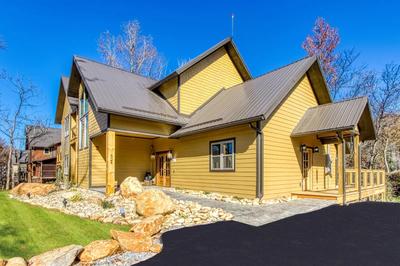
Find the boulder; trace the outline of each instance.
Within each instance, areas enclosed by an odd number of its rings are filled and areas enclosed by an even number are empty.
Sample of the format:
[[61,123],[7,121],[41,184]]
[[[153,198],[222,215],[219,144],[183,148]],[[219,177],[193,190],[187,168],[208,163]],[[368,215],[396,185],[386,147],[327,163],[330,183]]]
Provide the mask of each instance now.
[[160,253],[162,251],[163,245],[159,243],[154,243],[150,248],[150,252],[156,253]]
[[18,196],[22,195],[26,195],[29,193],[30,195],[45,196],[54,191],[58,188],[53,184],[30,183],[21,183],[15,187],[11,190],[11,194]]
[[135,200],[136,204],[136,210],[138,214],[147,217],[159,214],[164,215],[173,212],[175,209],[175,205],[172,201],[170,197],[163,192],[159,190],[151,189],[152,190],[147,190],[137,196]]
[[152,246],[152,238],[143,234],[137,233],[127,232],[112,230],[110,232],[113,239],[117,240],[119,242],[120,246],[124,251],[139,252],[147,252],[149,251],[151,246]]
[[136,177],[130,177],[132,176],[128,177],[121,183],[120,188],[121,195],[125,198],[129,198],[133,199],[134,198],[138,195],[143,192],[143,188],[140,182]]
[[0,266],[5,266],[7,262],[6,261],[6,260],[0,258]]
[[142,219],[144,220],[139,220],[135,221],[130,230],[131,231],[136,233],[140,233],[149,236],[151,236],[161,231],[164,220],[164,216],[160,215],[155,215]]
[[117,240],[98,240],[92,242],[85,247],[83,251],[79,257],[80,261],[86,263],[90,263],[96,260],[113,255],[119,250],[120,246]]
[[27,266],[27,264],[24,258],[20,257],[16,257],[9,259],[7,262],[6,266]]
[[29,266],[55,266],[62,265],[69,266],[73,264],[76,258],[79,254],[82,251],[83,247],[78,245],[70,245],[55,249],[33,257],[29,261]]

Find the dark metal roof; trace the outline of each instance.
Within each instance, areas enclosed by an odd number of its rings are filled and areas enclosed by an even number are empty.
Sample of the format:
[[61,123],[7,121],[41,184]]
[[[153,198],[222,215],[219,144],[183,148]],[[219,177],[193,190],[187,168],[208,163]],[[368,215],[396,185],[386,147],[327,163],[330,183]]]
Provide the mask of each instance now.
[[360,136],[361,140],[374,139],[375,137],[375,133],[374,126],[369,108],[368,99],[367,97],[358,97],[360,98],[349,99],[344,101],[321,105],[314,107],[308,109],[293,131],[291,136],[301,136],[325,132],[345,130],[354,130],[358,125],[360,132]]
[[239,73],[244,80],[250,80],[252,77],[250,72],[240,54],[238,50],[231,37],[228,37],[207,50],[195,58],[191,60],[187,63],[180,67],[163,79],[153,84],[149,89],[152,90],[158,87],[169,80],[181,74],[188,69],[199,62],[207,57],[219,49],[225,47],[227,52],[232,59]]
[[127,71],[113,67],[84,58],[75,56],[74,63],[75,64],[93,101],[97,111],[101,112],[118,114],[128,116],[163,122],[177,125],[181,125],[185,123],[186,119],[182,117],[164,100],[153,92],[147,89],[157,81],[146,77],[131,73]]
[[[317,72],[316,68],[320,71],[317,59],[314,57],[308,57],[263,75],[259,77],[245,82],[228,89],[224,89],[219,92],[206,104],[194,113],[190,119],[189,123],[173,134],[172,137],[178,137],[220,127],[224,127],[256,120],[268,120],[274,112],[287,97],[295,86],[306,73],[312,68],[314,68],[313,73]],[[314,88],[317,97],[320,103],[324,103],[331,102],[327,88],[319,86],[319,88]],[[314,83],[323,76],[320,73],[319,77],[309,75],[310,79],[314,80]],[[319,83],[324,85],[324,82]]]
[[30,146],[26,148],[46,148],[51,147],[61,142],[61,129],[59,128],[46,128],[30,126],[27,126],[26,132],[27,136],[28,146]]
[[[64,105],[65,98],[67,94],[68,90],[69,82],[69,78],[62,75],[61,79],[59,89],[57,104],[56,108],[55,123],[60,124],[61,122]],[[75,97],[68,96],[68,101],[71,107],[71,112],[75,111],[78,105],[78,99]]]

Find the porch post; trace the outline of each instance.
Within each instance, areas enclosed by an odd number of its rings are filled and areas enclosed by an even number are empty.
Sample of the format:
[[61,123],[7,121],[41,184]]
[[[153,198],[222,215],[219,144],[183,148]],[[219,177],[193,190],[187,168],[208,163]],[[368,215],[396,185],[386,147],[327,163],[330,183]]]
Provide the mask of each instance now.
[[109,195],[114,193],[115,191],[115,132],[113,131],[107,131],[106,134],[106,194]]
[[362,191],[361,182],[361,158],[359,138],[359,135],[355,135],[357,136],[354,136],[354,168],[356,172],[355,184],[356,190],[357,188],[359,200],[361,200],[361,189]]
[[342,198],[342,200],[339,204],[344,205],[346,202],[346,197],[345,192],[346,194],[345,187],[345,139],[341,137],[341,141],[338,145],[338,155],[337,153],[338,159],[338,196]]

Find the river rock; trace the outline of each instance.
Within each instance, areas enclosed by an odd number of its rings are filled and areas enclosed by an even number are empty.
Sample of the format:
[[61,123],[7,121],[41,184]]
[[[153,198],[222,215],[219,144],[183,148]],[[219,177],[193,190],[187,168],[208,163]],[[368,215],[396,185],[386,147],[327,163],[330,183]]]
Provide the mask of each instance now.
[[136,210],[138,214],[147,217],[159,214],[165,215],[171,213],[176,209],[175,205],[169,196],[168,196],[163,192],[159,190],[151,189],[145,191],[136,197],[135,202],[136,200]]
[[140,233],[149,236],[151,236],[161,231],[164,220],[164,216],[160,215],[155,215],[142,219],[144,220],[136,220],[132,226],[133,227],[129,230],[136,233]]
[[7,262],[6,261],[6,260],[0,258],[0,266],[5,266]]
[[134,198],[138,195],[143,192],[143,188],[140,182],[136,177],[130,177],[132,176],[128,177],[121,183],[120,188],[121,195],[125,198]]
[[11,194],[16,195],[26,195],[29,193],[30,195],[45,196],[52,192],[56,190],[56,186],[53,184],[30,183],[21,183],[15,187],[11,190]]
[[152,246],[152,238],[143,234],[137,233],[127,232],[112,230],[110,232],[113,239],[117,240],[119,242],[120,246],[124,251],[141,252],[147,252],[149,251],[151,246]]
[[27,266],[27,264],[24,258],[20,257],[16,257],[9,259],[7,262],[6,266]]
[[159,243],[154,243],[150,248],[150,252],[156,253],[160,253],[162,251],[163,245]]
[[83,247],[78,245],[70,245],[55,249],[33,257],[29,261],[29,266],[55,266],[62,265],[69,266],[73,264],[78,254],[82,251]]
[[79,257],[80,261],[85,263],[89,263],[99,259],[113,255],[118,251],[120,246],[117,240],[98,240],[92,242],[85,247],[83,251]]

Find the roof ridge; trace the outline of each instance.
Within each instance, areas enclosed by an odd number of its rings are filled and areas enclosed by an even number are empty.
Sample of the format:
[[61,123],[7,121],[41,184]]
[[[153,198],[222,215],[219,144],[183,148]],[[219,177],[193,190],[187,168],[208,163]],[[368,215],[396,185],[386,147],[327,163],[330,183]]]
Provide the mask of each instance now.
[[281,66],[277,68],[266,72],[254,78],[255,79],[262,77],[266,75],[277,71],[287,67],[291,65],[295,64],[306,59],[311,58],[316,56],[306,56],[304,57],[303,57],[292,62],[285,65]]
[[324,106],[335,104],[341,103],[349,101],[352,101],[364,98],[368,99],[368,96],[364,95],[363,96],[359,96],[351,98],[344,99],[339,101],[328,103],[323,104],[315,106],[308,108],[309,109],[314,109],[319,107]]
[[134,75],[145,78],[151,80],[155,82],[159,81],[154,79],[153,79],[149,77],[145,76],[144,75],[131,72],[125,69],[114,66],[108,65],[108,64],[96,61],[87,57],[77,55],[73,55],[73,58],[79,58],[90,61],[91,62],[105,66],[113,69],[121,71]]

